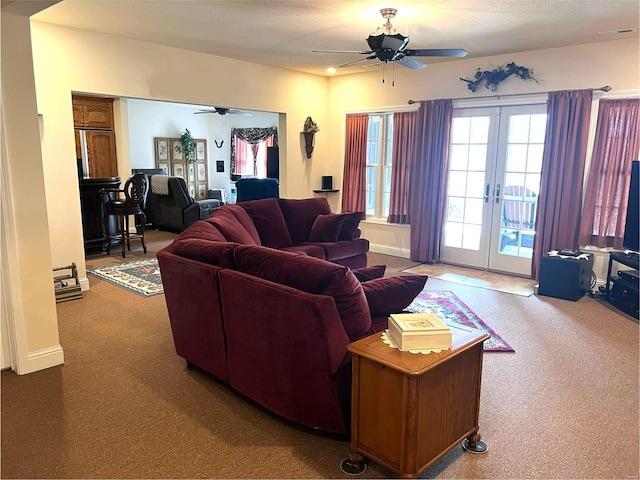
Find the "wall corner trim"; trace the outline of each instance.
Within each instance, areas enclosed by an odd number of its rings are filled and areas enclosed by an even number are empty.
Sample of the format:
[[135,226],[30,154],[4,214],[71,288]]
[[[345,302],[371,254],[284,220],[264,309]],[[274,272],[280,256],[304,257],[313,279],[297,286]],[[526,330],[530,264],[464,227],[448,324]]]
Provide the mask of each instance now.
[[64,356],[62,347],[59,345],[31,352],[28,353],[27,371],[19,371],[18,374],[26,374],[31,373],[48,368],[64,364]]

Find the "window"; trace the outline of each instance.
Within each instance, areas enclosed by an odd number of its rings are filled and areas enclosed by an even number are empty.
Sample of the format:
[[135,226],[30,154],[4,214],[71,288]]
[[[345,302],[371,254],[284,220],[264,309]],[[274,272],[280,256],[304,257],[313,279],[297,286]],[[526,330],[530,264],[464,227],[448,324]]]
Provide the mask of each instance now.
[[236,138],[237,145],[236,148],[236,169],[235,174],[249,176],[254,176],[260,178],[266,178],[267,174],[266,170],[267,160],[267,143],[263,142],[256,144],[250,144],[241,139]]
[[369,119],[367,141],[366,174],[366,213],[368,217],[381,218],[386,219],[389,213],[391,182],[391,175],[393,144],[393,113],[385,114],[370,114]]

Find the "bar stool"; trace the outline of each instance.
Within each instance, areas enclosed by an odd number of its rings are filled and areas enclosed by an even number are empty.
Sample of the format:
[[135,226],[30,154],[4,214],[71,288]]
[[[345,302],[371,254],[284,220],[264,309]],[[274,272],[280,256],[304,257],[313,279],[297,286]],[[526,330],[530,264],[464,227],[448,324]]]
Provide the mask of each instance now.
[[[146,217],[144,210],[148,189],[148,183],[147,176],[143,173],[137,173],[128,179],[122,190],[110,189],[101,189],[101,194],[106,196],[104,202],[104,226],[107,238],[106,252],[110,255],[111,240],[118,240],[122,247],[122,258],[126,257],[125,242],[126,240],[127,250],[131,251],[130,242],[131,236],[140,238],[145,255],[147,250],[144,240]],[[112,234],[109,228],[109,217],[113,215],[118,217],[119,232]],[[135,218],[136,233],[130,233],[128,218],[132,214]]]

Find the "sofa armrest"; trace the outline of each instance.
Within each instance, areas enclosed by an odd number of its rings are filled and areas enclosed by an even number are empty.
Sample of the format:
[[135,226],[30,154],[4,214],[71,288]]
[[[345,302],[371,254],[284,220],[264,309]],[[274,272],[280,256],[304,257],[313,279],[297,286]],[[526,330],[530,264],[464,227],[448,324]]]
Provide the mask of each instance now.
[[199,209],[199,219],[202,220],[206,219],[210,216],[212,212],[221,206],[220,200],[214,199],[208,199],[204,200],[196,201],[195,205],[197,205]]

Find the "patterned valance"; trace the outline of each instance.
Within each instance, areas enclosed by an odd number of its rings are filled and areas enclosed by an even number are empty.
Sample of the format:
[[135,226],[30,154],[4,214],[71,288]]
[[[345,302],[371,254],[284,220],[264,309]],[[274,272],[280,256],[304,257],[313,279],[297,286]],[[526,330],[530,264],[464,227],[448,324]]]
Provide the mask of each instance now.
[[235,137],[249,144],[257,144],[265,141],[272,136],[273,140],[272,146],[278,146],[277,127],[267,127],[265,128],[235,128],[231,129],[230,172],[232,176],[236,173],[236,164]]
[[277,127],[269,127],[265,128],[235,128],[231,130],[231,140],[233,144],[234,137],[237,137],[249,144],[254,144],[264,142],[269,136],[273,135],[273,146],[278,146],[277,133]]

